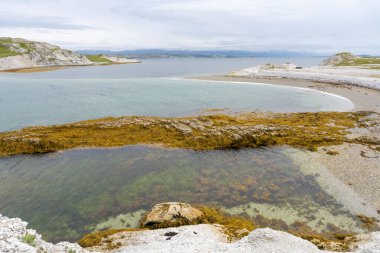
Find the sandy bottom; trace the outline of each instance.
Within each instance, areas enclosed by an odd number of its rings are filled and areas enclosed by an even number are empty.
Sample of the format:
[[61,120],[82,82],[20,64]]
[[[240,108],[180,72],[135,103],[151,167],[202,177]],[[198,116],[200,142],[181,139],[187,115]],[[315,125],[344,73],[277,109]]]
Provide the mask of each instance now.
[[[368,204],[377,210],[380,215],[380,152],[369,149],[367,146],[356,144],[349,144],[347,143],[339,146],[319,148],[318,152],[310,152],[311,156],[330,170],[332,174],[357,193],[367,202],[362,205]],[[238,77],[216,76],[208,76],[206,77],[196,77],[195,79],[222,81],[249,82],[264,83],[279,85],[285,85],[294,87],[311,88],[317,90],[331,93],[345,97],[351,100],[355,105],[355,111],[372,111],[380,113],[380,90],[348,85],[341,85],[315,82],[304,80],[277,78],[264,78]],[[331,149],[339,153],[335,155],[330,155],[326,153]]]

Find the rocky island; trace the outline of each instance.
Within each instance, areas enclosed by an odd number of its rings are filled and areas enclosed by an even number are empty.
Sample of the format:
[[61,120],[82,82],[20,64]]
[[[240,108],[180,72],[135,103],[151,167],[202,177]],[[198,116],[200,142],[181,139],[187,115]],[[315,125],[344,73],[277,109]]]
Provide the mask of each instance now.
[[84,55],[68,50],[62,49],[59,47],[48,43],[31,41],[19,38],[0,37],[0,71],[30,71],[47,70],[48,68],[52,68],[68,66],[82,66],[101,65],[116,64],[137,63],[140,61],[119,56],[99,55]]

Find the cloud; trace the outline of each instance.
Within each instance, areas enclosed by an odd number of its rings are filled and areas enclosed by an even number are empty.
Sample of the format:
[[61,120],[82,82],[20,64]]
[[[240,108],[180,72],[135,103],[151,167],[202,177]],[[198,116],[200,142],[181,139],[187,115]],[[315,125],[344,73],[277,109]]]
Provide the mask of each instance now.
[[181,0],[80,0],[76,1],[58,0],[54,1],[42,0],[2,0],[0,11],[0,36],[14,36],[57,43],[61,46],[66,46],[72,49],[96,48],[117,50],[121,49],[156,48],[269,50],[304,50],[330,53],[335,51],[348,50],[357,53],[373,53],[380,54],[380,36],[378,25],[380,21],[380,0],[307,0]]
[[2,28],[35,28],[50,29],[81,30],[88,29],[92,29],[91,26],[76,24],[72,24],[67,18],[61,17],[37,16],[22,16],[4,15],[0,15],[0,23]]

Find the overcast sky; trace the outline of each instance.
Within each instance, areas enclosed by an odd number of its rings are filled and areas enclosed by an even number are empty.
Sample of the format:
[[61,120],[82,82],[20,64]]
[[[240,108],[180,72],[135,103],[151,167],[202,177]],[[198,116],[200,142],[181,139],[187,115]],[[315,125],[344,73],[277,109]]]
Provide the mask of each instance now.
[[321,53],[330,53],[343,50],[358,53],[380,54],[380,0],[181,0],[59,0],[0,0],[0,36],[20,37],[33,40],[45,41],[70,49],[109,49],[113,50],[147,48],[184,49],[230,49],[259,51],[264,50],[276,50],[309,51]]

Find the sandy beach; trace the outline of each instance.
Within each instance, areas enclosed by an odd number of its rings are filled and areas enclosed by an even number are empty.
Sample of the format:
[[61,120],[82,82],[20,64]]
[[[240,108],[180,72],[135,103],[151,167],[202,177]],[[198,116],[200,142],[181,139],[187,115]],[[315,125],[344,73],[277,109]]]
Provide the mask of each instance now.
[[[320,147],[317,152],[308,152],[312,157],[325,166],[339,179],[361,196],[367,202],[361,204],[373,206],[380,215],[380,189],[379,185],[380,173],[380,152],[372,149],[364,145],[348,143],[342,145],[330,147]],[[196,79],[219,81],[249,82],[273,84],[276,85],[283,85],[295,87],[309,88],[338,95],[348,98],[355,104],[355,111],[371,111],[380,113],[380,90],[349,85],[341,85],[293,79],[277,78],[265,78],[214,76],[206,76],[204,77],[196,77]],[[380,128],[378,127],[366,133],[380,138]],[[380,115],[377,115],[378,120],[380,119]],[[332,156],[331,151],[335,151]]]

